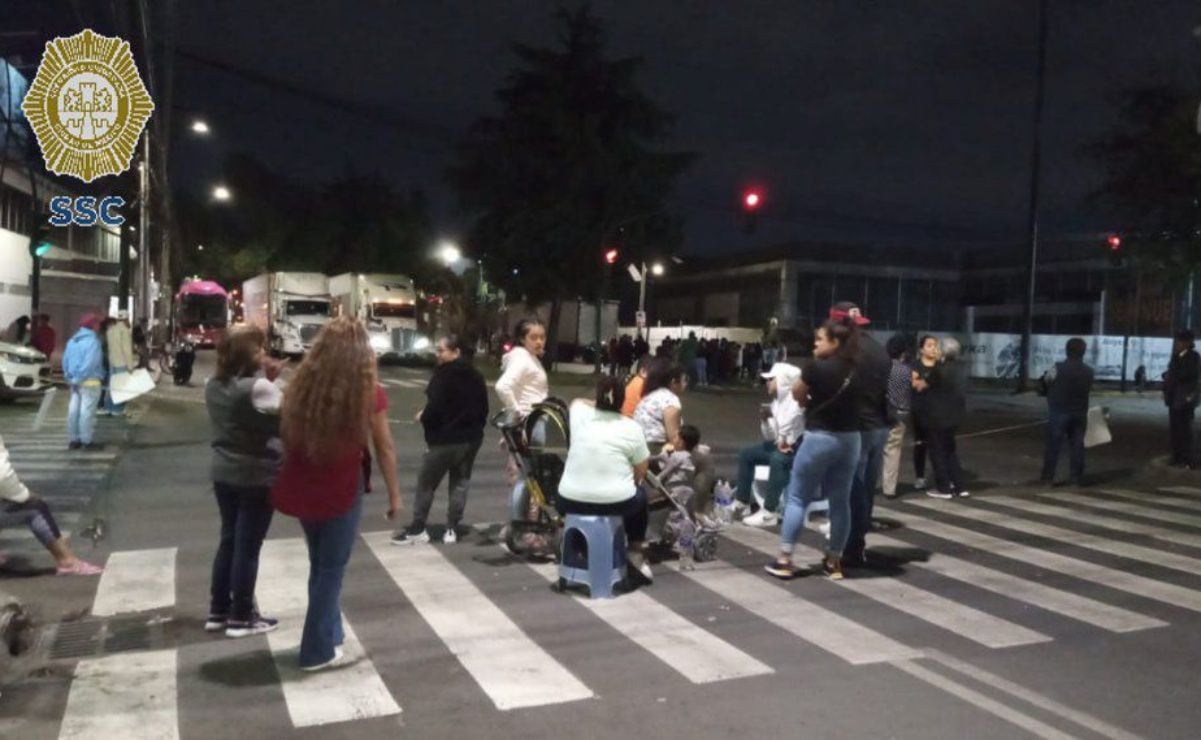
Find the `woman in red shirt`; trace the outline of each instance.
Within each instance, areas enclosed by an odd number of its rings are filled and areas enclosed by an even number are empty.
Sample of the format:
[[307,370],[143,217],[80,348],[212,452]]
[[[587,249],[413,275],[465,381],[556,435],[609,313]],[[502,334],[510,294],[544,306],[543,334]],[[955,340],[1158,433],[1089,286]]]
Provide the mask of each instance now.
[[284,461],[272,491],[272,500],[279,512],[300,518],[310,556],[309,600],[298,658],[303,670],[319,670],[337,665],[342,658],[343,631],[340,608],[340,593],[345,570],[356,537],[364,493],[370,471],[367,444],[371,440],[389,496],[388,519],[395,519],[401,508],[395,449],[386,416],[387,398],[378,383],[376,361],[363,323],[344,317],[333,320],[323,330],[285,390],[281,419]]

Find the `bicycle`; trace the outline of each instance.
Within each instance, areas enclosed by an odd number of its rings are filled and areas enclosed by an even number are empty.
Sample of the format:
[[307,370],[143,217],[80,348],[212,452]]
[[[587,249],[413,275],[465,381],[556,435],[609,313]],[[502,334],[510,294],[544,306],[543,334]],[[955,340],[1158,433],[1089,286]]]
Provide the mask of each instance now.
[[566,406],[554,398],[536,406],[525,419],[514,411],[504,411],[494,417],[491,422],[500,432],[517,470],[518,478],[510,493],[510,519],[503,542],[515,555],[522,552],[535,557],[554,557],[558,551],[558,539],[562,529],[563,520],[556,507],[558,484],[563,472],[569,441]]

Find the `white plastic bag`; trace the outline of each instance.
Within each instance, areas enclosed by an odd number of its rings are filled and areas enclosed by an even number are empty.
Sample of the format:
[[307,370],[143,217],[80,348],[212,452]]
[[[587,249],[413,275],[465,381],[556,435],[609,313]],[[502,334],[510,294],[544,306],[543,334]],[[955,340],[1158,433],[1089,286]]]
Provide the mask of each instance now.
[[110,377],[109,388],[109,394],[115,404],[121,404],[149,392],[155,388],[155,382],[146,369],[137,369],[130,372],[116,373]]

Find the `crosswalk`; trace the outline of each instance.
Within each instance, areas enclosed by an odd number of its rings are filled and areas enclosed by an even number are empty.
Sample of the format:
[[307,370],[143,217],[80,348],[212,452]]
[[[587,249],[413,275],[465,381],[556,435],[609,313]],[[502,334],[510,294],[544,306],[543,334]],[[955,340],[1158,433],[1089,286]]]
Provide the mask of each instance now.
[[[973,666],[961,657],[975,652],[1038,650],[1069,632],[1075,639],[1116,640],[1145,630],[1166,629],[1201,609],[1201,543],[1192,539],[1201,522],[1201,489],[1172,488],[1148,492],[1113,489],[1084,493],[1041,491],[1031,496],[990,496],[967,502],[904,501],[879,505],[876,516],[899,526],[868,541],[883,554],[920,552],[891,573],[834,581],[813,577],[778,583],[759,567],[777,550],[777,534],[736,525],[723,531],[718,560],[687,569],[665,562],[655,586],[607,601],[557,594],[545,586],[558,578],[555,565],[510,561],[488,537],[472,537],[457,546],[392,547],[386,531],[366,532],[346,580],[370,579],[372,593],[419,621],[431,636],[426,655],[454,662],[482,706],[506,713],[605,698],[592,663],[639,655],[686,685],[764,681],[762,691],[802,653],[815,670],[883,664],[1037,734],[1071,736],[1029,715],[1014,715],[1006,700],[1046,707],[1048,701]],[[420,671],[394,670],[404,660],[353,600],[344,608],[346,668],[309,675],[295,667],[307,599],[308,554],[302,539],[269,539],[260,558],[259,600],[263,610],[281,619],[280,628],[262,640],[245,640],[246,650],[268,650],[288,718],[295,729],[418,713]],[[183,664],[195,666],[205,641],[193,635],[179,644],[80,660],[70,687],[59,737],[178,737]],[[93,615],[170,614],[177,607],[175,571],[200,554],[166,549],[112,553],[96,590]],[[521,583],[520,604],[497,590],[491,563],[504,561],[507,584]],[[801,562],[818,559],[821,535],[806,533],[797,555]],[[591,635],[606,647],[602,651],[565,650],[574,635]],[[985,688],[970,689],[946,678],[947,670],[972,677]],[[1090,717],[1060,706],[1060,717],[1089,728]],[[699,620],[694,604],[708,604],[723,617]],[[777,651],[745,636],[766,631]],[[530,624],[536,613],[555,625],[552,631]],[[1133,736],[1107,724],[1109,736]]]

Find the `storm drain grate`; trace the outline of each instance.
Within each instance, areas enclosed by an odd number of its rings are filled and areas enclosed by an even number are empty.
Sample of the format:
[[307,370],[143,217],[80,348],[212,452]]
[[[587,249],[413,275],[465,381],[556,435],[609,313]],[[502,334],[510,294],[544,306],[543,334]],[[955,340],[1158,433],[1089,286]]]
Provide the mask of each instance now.
[[87,619],[59,624],[49,654],[52,660],[76,659],[120,652],[151,649],[162,643],[162,630],[160,625],[147,621],[146,616],[116,619]]

